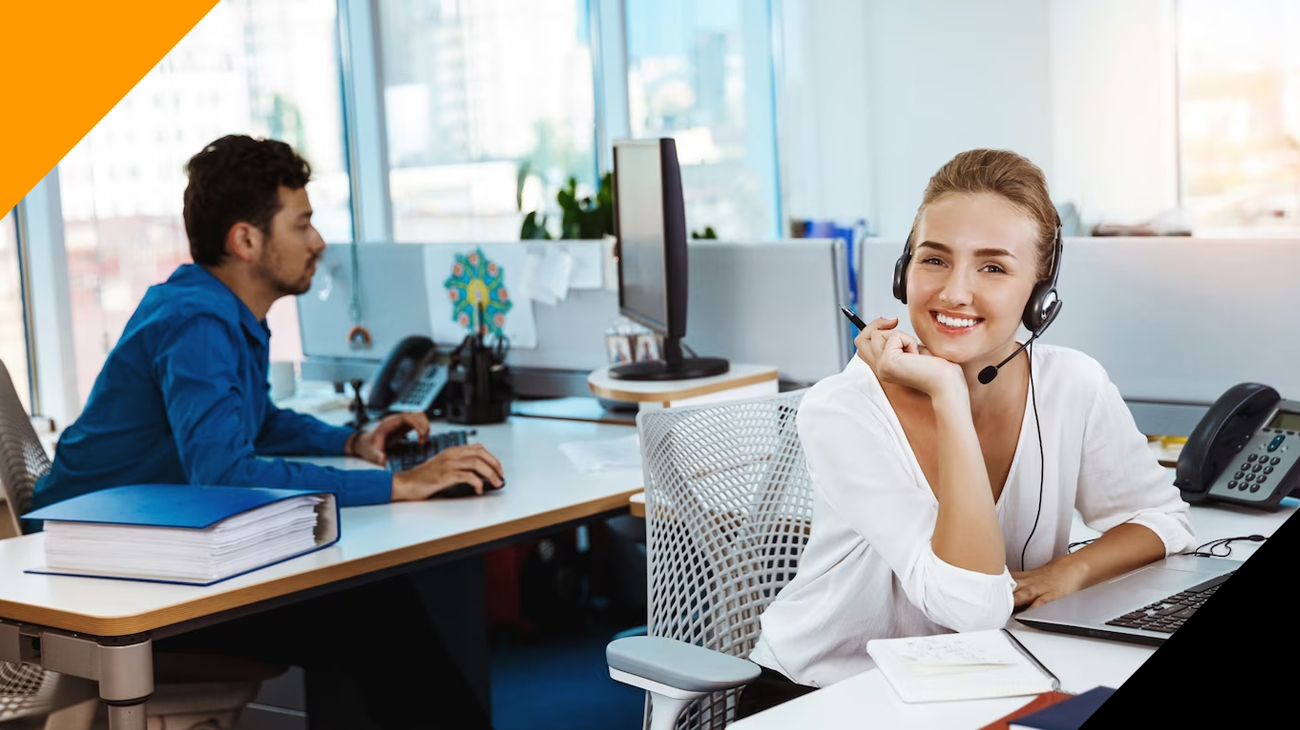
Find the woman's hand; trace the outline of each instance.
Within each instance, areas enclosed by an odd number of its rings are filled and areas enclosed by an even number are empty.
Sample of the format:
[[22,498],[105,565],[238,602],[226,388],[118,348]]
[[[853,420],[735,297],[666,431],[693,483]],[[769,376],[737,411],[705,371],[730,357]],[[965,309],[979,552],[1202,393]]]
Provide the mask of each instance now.
[[1013,595],[1015,606],[1022,606],[1027,604],[1029,608],[1034,608],[1048,602],[1065,596],[1087,587],[1087,571],[1085,563],[1075,560],[1068,560],[1069,556],[1064,556],[1039,568],[1024,572],[1011,572],[1016,584]]
[[954,363],[932,355],[916,337],[908,333],[894,330],[898,323],[897,318],[878,318],[861,330],[855,339],[859,358],[868,364],[880,380],[906,386],[933,396],[940,389],[957,384],[965,386],[960,367]]

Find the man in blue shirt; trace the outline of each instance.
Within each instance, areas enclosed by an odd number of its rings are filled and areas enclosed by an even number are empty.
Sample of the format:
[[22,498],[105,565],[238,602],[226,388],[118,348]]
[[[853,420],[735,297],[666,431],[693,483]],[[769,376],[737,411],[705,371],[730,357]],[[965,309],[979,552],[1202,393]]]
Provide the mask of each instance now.
[[[455,483],[470,482],[481,492],[486,483],[501,486],[501,465],[478,443],[449,449],[417,468],[393,475],[386,470],[340,470],[258,456],[351,454],[382,465],[385,442],[414,428],[423,439],[430,426],[422,414],[397,414],[378,421],[365,433],[328,425],[312,417],[277,408],[268,398],[269,331],[264,318],[276,298],[305,293],[326,244],[311,223],[312,212],[305,188],[307,169],[294,169],[292,159],[278,161],[288,184],[256,191],[238,165],[254,164],[235,155],[259,155],[252,143],[225,138],[191,160],[191,184],[186,193],[185,218],[195,264],[183,265],[164,283],[150,288],[104,364],[80,417],[61,434],[51,471],[34,486],[33,509],[106,487],[145,483],[179,483],[317,489],[336,493],[341,506],[424,499]],[[195,179],[196,170],[219,179]]]
[[[230,135],[208,145],[188,162],[183,215],[194,263],[180,266],[166,282],[150,288],[104,364],[80,417],[61,435],[51,470],[34,487],[33,508],[104,488],[137,483],[172,483],[314,489],[335,492],[341,506],[425,499],[454,484],[470,483],[479,491],[504,483],[501,463],[479,444],[449,448],[418,467],[394,474],[382,469],[346,471],[263,456],[349,454],[383,465],[386,443],[413,430],[424,440],[430,425],[422,414],[392,414],[360,433],[274,406],[269,399],[269,331],[264,318],[277,298],[306,293],[326,244],[311,222],[312,210],[306,191],[311,167],[285,143]],[[487,727],[486,715],[446,652],[411,579],[399,576],[160,641],[156,649],[247,656],[283,666],[298,665],[306,670],[309,719],[312,728]],[[369,642],[360,626],[390,625],[398,636]]]

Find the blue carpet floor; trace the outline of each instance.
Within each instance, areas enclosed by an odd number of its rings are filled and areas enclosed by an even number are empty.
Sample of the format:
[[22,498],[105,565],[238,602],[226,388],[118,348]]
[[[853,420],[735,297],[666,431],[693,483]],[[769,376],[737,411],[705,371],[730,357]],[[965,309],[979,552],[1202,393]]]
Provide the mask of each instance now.
[[605,647],[621,628],[593,627],[567,636],[539,640],[533,645],[503,647],[494,652],[491,661],[491,693],[494,730],[641,730],[645,693],[610,679],[605,659]]

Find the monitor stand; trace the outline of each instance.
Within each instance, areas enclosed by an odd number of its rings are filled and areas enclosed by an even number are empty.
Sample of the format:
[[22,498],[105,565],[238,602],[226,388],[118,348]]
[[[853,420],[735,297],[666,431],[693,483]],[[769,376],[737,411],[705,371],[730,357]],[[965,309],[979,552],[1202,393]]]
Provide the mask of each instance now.
[[609,372],[609,378],[623,380],[660,381],[686,380],[721,375],[729,372],[729,361],[723,358],[703,357],[683,358],[680,338],[665,338],[663,349],[664,359],[659,360],[635,362],[611,368]]

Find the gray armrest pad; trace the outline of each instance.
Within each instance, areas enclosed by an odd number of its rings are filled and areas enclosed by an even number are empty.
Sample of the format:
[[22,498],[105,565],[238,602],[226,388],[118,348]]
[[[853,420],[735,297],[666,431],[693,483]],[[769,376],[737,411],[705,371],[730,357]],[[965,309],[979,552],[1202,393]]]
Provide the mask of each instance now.
[[746,684],[760,677],[761,668],[752,662],[697,646],[661,637],[635,636],[615,640],[607,646],[607,663],[612,668],[686,691],[721,691]]

